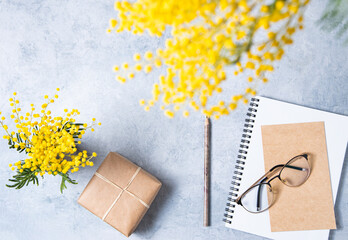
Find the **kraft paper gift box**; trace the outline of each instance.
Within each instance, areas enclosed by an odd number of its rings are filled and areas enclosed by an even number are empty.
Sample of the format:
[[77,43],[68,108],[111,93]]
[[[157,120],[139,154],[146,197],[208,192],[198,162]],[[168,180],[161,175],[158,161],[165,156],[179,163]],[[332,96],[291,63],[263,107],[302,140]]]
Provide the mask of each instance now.
[[107,156],[90,181],[78,199],[78,203],[126,236],[130,236],[133,232],[147,211],[162,185],[160,181],[124,157],[116,153],[111,152]]

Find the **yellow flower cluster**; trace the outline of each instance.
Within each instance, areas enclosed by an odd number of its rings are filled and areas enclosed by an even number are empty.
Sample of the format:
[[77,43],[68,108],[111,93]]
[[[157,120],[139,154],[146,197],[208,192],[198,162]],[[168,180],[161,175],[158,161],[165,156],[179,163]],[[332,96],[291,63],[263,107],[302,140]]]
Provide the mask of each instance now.
[[20,152],[25,151],[28,157],[24,160],[13,163],[8,166],[13,170],[17,170],[18,173],[28,172],[28,170],[36,175],[40,174],[42,176],[46,174],[60,175],[67,177],[69,172],[72,173],[76,172],[82,167],[89,166],[93,166],[92,158],[98,155],[95,153],[89,154],[85,151],[79,152],[77,149],[77,145],[81,144],[81,139],[88,129],[94,130],[93,127],[96,123],[94,117],[90,125],[85,123],[76,123],[75,117],[80,114],[76,108],[71,111],[64,110],[65,114],[61,117],[53,117],[48,109],[49,105],[55,102],[58,97],[57,93],[52,99],[45,95],[45,102],[40,109],[36,109],[33,103],[31,106],[31,111],[22,114],[22,109],[19,107],[20,103],[16,98],[16,92],[12,98],[9,99],[11,107],[13,108],[11,118],[14,122],[16,127],[16,131],[10,131],[8,125],[5,125],[6,118],[0,114],[0,124],[6,133],[3,138],[7,140],[10,147],[15,149]]
[[[200,0],[191,1],[179,0],[160,1],[156,0],[138,0],[134,2],[124,1],[115,3],[115,8],[118,12],[118,18],[110,20],[110,26],[108,32],[116,32],[129,31],[138,35],[142,34],[147,30],[150,35],[161,37],[169,26],[171,31],[171,37],[166,39],[164,49],[157,49],[156,53],[146,52],[143,56],[138,53],[134,55],[135,63],[131,66],[127,63],[113,68],[117,73],[117,80],[123,83],[128,79],[134,78],[136,73],[142,71],[149,73],[155,68],[166,67],[166,74],[159,76],[158,82],[153,85],[153,97],[150,101],[141,100],[140,104],[144,106],[145,110],[149,110],[157,101],[161,100],[163,104],[161,108],[168,117],[173,117],[176,111],[183,109],[183,116],[188,116],[187,106],[195,110],[201,110],[203,114],[217,118],[222,115],[226,115],[236,108],[239,102],[247,103],[249,95],[255,95],[257,84],[261,82],[267,82],[267,73],[273,71],[273,62],[281,59],[284,53],[284,46],[293,43],[292,37],[296,30],[303,28],[302,22],[304,9],[309,0],[218,0],[214,1]],[[243,73],[248,86],[242,94],[236,94],[226,101],[219,100],[211,101],[213,94],[219,94],[223,91],[222,84],[227,78],[227,70],[231,70],[235,77]],[[229,76],[232,81],[233,76]]]

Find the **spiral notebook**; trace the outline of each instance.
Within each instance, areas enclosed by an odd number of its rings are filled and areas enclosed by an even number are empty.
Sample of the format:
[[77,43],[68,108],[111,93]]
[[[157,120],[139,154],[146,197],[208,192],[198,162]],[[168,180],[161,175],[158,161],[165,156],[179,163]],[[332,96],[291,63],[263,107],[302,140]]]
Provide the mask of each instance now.
[[234,174],[230,189],[231,191],[228,200],[224,219],[226,227],[274,239],[328,239],[329,234],[329,230],[284,231],[280,232],[272,232],[271,229],[269,211],[256,214],[252,214],[246,211],[240,206],[234,203],[234,199],[242,192],[248,188],[258,176],[262,176],[265,172],[265,168],[262,139],[261,126],[266,125],[273,125],[297,123],[324,122],[327,148],[327,154],[329,165],[333,203],[335,202],[343,163],[347,147],[348,139],[348,117],[340,115],[291,104],[263,97],[256,97],[251,100],[248,110],[247,117],[245,121],[239,153],[237,157]]

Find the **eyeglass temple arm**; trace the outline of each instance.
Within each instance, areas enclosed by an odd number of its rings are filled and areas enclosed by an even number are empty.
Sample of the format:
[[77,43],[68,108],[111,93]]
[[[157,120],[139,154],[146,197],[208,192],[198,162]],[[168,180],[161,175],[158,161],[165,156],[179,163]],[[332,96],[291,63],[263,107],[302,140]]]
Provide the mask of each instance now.
[[282,165],[277,165],[271,168],[263,177],[258,183],[261,185],[258,186],[257,201],[257,211],[259,211],[261,207],[260,204],[261,200],[260,202],[261,196],[261,189],[262,185],[261,184],[268,179],[268,175],[269,175],[276,169],[284,166],[284,164],[280,164]]
[[273,168],[270,170],[261,177],[256,181],[246,190],[236,199],[236,203],[240,203],[240,200],[243,195],[256,185],[265,178],[267,179],[267,177],[271,172],[271,171]]
[[[281,164],[283,165],[277,165],[270,169],[269,172],[269,173],[275,170],[276,168],[283,167],[289,168],[301,171],[305,170],[303,168],[290,165],[285,165]],[[261,190],[262,185],[259,185],[258,189],[257,202],[257,210],[259,211],[261,207],[260,206]],[[267,176],[263,178],[260,182],[260,184],[267,180],[268,178]],[[279,177],[277,176],[273,178]]]
[[279,164],[281,165],[277,165],[273,167],[268,171],[271,172],[277,168],[282,167],[290,168],[293,169],[302,171],[306,170],[303,168],[290,165],[289,165]]

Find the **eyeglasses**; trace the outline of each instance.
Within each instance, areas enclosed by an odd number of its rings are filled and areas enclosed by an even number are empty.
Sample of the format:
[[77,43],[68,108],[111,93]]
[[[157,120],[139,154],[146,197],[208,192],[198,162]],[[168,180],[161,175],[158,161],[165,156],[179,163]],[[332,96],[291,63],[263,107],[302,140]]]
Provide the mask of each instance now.
[[[297,187],[303,184],[308,178],[310,174],[311,170],[310,164],[308,158],[308,154],[303,154],[294,157],[285,164],[277,165],[273,167],[235,200],[236,203],[241,206],[248,211],[252,213],[259,213],[264,211],[270,208],[274,202],[274,193],[272,190],[271,182],[275,179],[279,179],[282,183],[290,187]],[[279,175],[273,176],[273,175],[278,172],[279,170]]]

